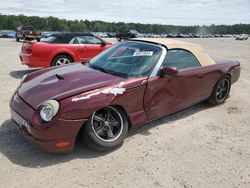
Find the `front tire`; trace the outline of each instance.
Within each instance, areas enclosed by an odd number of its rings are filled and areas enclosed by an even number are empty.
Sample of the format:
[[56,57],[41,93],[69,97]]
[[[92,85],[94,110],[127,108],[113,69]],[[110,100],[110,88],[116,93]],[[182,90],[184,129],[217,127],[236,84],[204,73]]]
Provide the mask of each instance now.
[[69,56],[65,55],[59,55],[55,57],[52,62],[52,66],[57,66],[69,64],[73,62],[71,58]]
[[87,147],[92,148],[96,150],[108,150],[113,149],[121,145],[126,137],[128,132],[128,122],[126,117],[120,109],[114,107],[108,106],[95,112],[92,115],[89,119],[87,123],[85,124],[81,133],[81,137],[84,143]]
[[226,75],[227,76],[224,76],[218,81],[213,89],[212,93],[208,101],[213,105],[223,104],[228,97],[231,87],[230,77]]

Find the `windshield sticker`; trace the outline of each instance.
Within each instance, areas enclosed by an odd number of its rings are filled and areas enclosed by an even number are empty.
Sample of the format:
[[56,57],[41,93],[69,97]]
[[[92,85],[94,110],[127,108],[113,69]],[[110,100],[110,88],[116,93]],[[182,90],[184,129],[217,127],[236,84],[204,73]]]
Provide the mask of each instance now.
[[133,56],[152,56],[153,55],[153,51],[142,51],[138,52],[134,52]]

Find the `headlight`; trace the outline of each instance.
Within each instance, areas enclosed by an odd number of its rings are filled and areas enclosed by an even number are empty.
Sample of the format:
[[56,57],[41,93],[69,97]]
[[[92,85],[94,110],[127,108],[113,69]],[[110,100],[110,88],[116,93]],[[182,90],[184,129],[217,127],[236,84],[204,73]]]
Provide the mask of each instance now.
[[59,103],[55,100],[50,100],[45,102],[41,105],[40,114],[41,118],[45,121],[47,122],[51,121],[52,118],[57,114],[59,107]]

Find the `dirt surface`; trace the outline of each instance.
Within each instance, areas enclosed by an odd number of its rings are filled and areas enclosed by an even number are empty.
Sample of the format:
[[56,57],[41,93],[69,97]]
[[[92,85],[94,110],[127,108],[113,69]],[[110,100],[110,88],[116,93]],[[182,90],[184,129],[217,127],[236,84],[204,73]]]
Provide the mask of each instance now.
[[153,122],[142,127],[132,130],[122,147],[110,152],[97,152],[87,149],[79,141],[72,154],[61,155],[44,153],[25,140],[19,133],[11,122],[8,103],[11,96],[24,74],[34,71],[21,64],[18,57],[21,48],[21,44],[8,39],[0,39],[0,116],[0,187],[110,187],[182,187],[186,188],[193,187],[209,187],[213,188],[223,187],[230,188],[241,187],[250,188],[250,182],[250,91],[250,41],[236,41],[232,39],[186,39],[186,40],[200,44],[213,56],[235,59],[241,62],[242,70],[241,78],[232,88],[230,98],[223,105],[212,107],[206,103],[201,103],[182,111]]

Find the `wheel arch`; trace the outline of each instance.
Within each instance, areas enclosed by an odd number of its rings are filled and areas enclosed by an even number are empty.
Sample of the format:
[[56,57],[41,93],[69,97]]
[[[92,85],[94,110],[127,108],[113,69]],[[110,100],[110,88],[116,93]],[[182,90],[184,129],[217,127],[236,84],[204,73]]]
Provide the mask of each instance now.
[[230,84],[231,82],[231,76],[229,72],[225,72],[227,73],[222,74],[217,80],[214,84],[211,91],[210,95],[210,97],[212,93],[214,88],[215,88],[216,84],[220,81],[219,80],[226,76],[230,77],[229,78]]
[[[123,113],[126,118],[128,122],[128,129],[129,131],[132,127],[131,119],[130,118],[127,112],[126,111],[121,105],[113,104],[114,105],[110,105],[102,106],[103,107],[96,109],[93,113],[89,114],[91,115],[87,118],[89,122],[89,118],[91,118],[92,114],[95,112],[108,106],[115,108],[119,110]],[[83,129],[85,124],[87,123],[87,121],[83,123],[80,129],[77,134],[77,137],[79,137],[79,135]]]
[[230,83],[231,83],[231,79],[232,77],[230,73],[229,72],[225,72],[227,73],[222,74],[219,79],[218,79],[216,83],[222,78],[226,76],[230,77],[229,78]]
[[117,108],[122,111],[126,118],[127,118],[128,124],[128,128],[129,130],[133,127],[132,126],[131,120],[128,114],[124,108],[120,105],[109,105],[109,106]]

